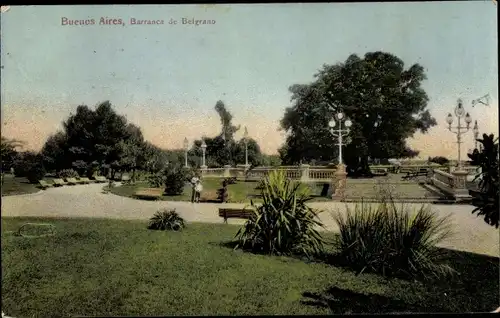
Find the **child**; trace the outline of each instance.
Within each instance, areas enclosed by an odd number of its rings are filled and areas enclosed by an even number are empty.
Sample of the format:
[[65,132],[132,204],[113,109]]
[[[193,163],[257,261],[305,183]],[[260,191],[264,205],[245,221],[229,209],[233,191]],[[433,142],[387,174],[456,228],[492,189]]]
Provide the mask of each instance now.
[[201,195],[202,190],[203,192],[203,187],[200,180],[198,180],[195,187],[195,202],[198,203],[199,203]]

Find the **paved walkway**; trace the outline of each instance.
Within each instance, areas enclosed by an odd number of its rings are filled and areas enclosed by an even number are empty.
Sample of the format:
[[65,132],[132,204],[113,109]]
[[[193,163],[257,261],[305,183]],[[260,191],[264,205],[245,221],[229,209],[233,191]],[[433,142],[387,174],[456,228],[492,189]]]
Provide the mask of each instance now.
[[[243,204],[215,204],[209,203],[193,204],[189,202],[155,201],[146,201],[102,193],[103,183],[86,185],[68,186],[50,189],[37,194],[2,197],[1,210],[2,216],[35,216],[58,217],[86,217],[148,220],[158,208],[175,208],[186,221],[193,222],[222,223],[217,210],[219,206],[232,207],[243,207]],[[443,247],[495,256],[499,256],[499,230],[487,225],[482,219],[470,214],[474,207],[466,205],[433,205],[434,209],[441,215],[452,215],[455,233],[455,237],[443,243]],[[339,211],[344,214],[347,206],[353,207],[354,203],[326,202],[312,202],[311,206],[324,211],[319,216],[327,231],[339,231],[332,217],[332,212]],[[237,224],[243,224],[244,220],[232,220],[228,223]],[[421,204],[407,204],[418,208]]]

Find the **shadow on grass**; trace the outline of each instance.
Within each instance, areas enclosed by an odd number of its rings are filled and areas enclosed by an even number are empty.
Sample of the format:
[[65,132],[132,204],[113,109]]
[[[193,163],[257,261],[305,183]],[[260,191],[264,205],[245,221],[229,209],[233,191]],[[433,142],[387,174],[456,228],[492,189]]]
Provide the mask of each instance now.
[[[425,280],[419,279],[418,281],[403,277],[396,277],[412,286],[424,286],[417,292],[422,297],[414,303],[408,303],[401,300],[378,295],[358,294],[348,290],[342,290],[333,286],[322,292],[318,293],[307,292],[303,293],[304,300],[302,302],[309,305],[329,308],[334,314],[357,313],[412,312],[488,312],[498,306],[499,284],[498,278],[499,272],[499,258],[486,255],[447,249],[441,249],[443,262],[448,264],[457,272],[450,277]],[[339,267],[349,270],[353,270],[352,266],[344,261],[336,253],[326,254],[316,261],[321,261],[335,267]],[[384,280],[389,281],[393,278],[388,277]],[[442,300],[444,295],[447,300]]]
[[324,308],[328,308],[334,314],[370,313],[406,313],[427,311],[428,312],[446,312],[446,310],[438,306],[414,304],[408,303],[401,300],[374,294],[364,294],[334,287],[330,287],[325,291],[320,293],[306,292],[302,293],[303,299],[300,303],[307,305]]

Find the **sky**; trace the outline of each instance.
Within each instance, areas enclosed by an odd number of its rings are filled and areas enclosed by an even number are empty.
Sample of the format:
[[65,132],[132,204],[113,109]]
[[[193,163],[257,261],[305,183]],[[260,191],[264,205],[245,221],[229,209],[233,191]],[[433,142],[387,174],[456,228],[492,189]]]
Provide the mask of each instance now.
[[[228,4],[198,5],[13,6],[1,15],[1,93],[2,137],[25,140],[27,149],[40,149],[49,135],[62,128],[61,123],[82,104],[92,107],[109,99],[117,112],[125,115],[129,121],[141,127],[146,139],[163,148],[180,148],[185,137],[192,141],[203,136],[215,136],[220,130],[220,122],[214,107],[217,100],[222,100],[233,115],[235,124],[248,127],[249,135],[259,143],[263,152],[274,154],[284,141],[284,132],[278,130],[285,108],[291,106],[289,87],[294,84],[311,82],[315,73],[325,64],[343,62],[351,54],[362,56],[367,52],[380,51],[390,52],[403,60],[406,68],[417,62],[426,69],[427,79],[422,85],[430,98],[428,108],[439,124],[424,135],[417,133],[407,143],[420,151],[420,158],[442,155],[453,159],[457,157],[456,136],[447,130],[446,115],[454,109],[458,98],[462,98],[467,111],[478,123],[481,133],[498,133],[498,85],[497,4],[491,1],[435,2],[349,3],[232,5]],[[463,136],[462,157],[473,145],[473,135],[471,130]],[[471,106],[471,101],[487,94],[491,97],[490,106]],[[63,25],[63,20],[95,20],[95,25]],[[100,19],[122,19],[123,25],[99,25]],[[163,24],[131,24],[131,18],[138,20],[163,20]],[[208,20],[211,24],[182,24],[189,20]]]

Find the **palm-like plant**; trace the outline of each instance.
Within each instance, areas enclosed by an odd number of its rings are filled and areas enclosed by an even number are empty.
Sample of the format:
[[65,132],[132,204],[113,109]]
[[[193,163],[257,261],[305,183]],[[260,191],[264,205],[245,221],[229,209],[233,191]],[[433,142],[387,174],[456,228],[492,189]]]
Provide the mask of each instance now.
[[476,207],[472,212],[484,216],[484,221],[489,224],[498,228],[499,224],[499,199],[500,195],[499,188],[499,150],[498,137],[496,140],[493,134],[489,135],[483,134],[483,139],[477,139],[482,145],[482,151],[480,152],[476,149],[473,153],[468,155],[471,160],[472,165],[476,165],[481,167],[481,171],[476,176],[474,180],[480,179],[479,186],[480,192],[476,194],[471,203]]
[[185,226],[185,222],[183,218],[177,213],[175,209],[171,210],[164,209],[157,211],[151,219],[147,229],[158,230],[170,230],[177,231],[182,230]]
[[283,171],[272,171],[264,180],[264,187],[261,191],[263,203],[257,206],[251,201],[255,213],[237,233],[238,243],[235,248],[249,248],[256,252],[260,252],[268,254],[289,255],[295,253],[302,253],[309,256],[322,251],[324,241],[315,227],[323,225],[316,218],[317,212],[305,204],[311,199],[309,188],[305,187],[299,182],[295,182],[287,178]]
[[375,208],[371,205],[361,204],[356,205],[354,211],[348,208],[346,217],[341,212],[333,216],[340,229],[340,237],[339,242],[340,256],[345,263],[361,273],[367,270],[380,273],[385,276],[400,276],[441,277],[453,273],[452,269],[448,266],[439,262],[441,250],[435,245],[452,235],[449,217],[440,218],[436,216],[428,206],[423,206],[415,213],[411,213],[407,206],[403,205],[399,208],[391,198],[385,200]]

